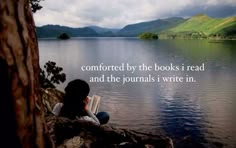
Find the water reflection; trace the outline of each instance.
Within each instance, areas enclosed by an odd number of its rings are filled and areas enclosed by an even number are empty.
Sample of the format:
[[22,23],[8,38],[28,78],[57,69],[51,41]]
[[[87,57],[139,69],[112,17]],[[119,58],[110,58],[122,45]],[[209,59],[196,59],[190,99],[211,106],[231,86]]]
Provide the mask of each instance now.
[[[91,94],[97,94],[103,97],[101,106],[101,110],[107,110],[111,115],[111,124],[124,128],[130,128],[153,133],[158,133],[163,132],[174,138],[178,147],[218,147],[222,146],[229,147],[236,147],[235,125],[236,121],[235,112],[236,104],[235,100],[236,94],[236,80],[235,76],[236,72],[234,68],[236,63],[235,41],[219,43],[210,43],[206,40],[173,40],[143,41],[133,38],[79,38],[65,41],[49,40],[42,40],[39,42],[40,52],[40,62],[42,66],[48,60],[52,60],[64,68],[65,73],[67,73],[67,81],[77,78],[82,78],[89,82],[89,77],[105,74],[107,76],[111,74],[118,76],[145,76],[150,73],[155,77],[159,75],[193,76],[198,81],[195,83],[127,83],[125,86],[120,83],[90,83],[91,89]],[[204,62],[205,64],[205,72],[136,72],[132,74],[129,72],[82,72],[80,68],[83,65],[96,65],[102,63],[119,65],[122,63],[127,63],[138,65],[142,63],[149,64],[156,63],[162,65],[168,65],[172,63],[176,65],[180,65],[184,63],[186,65],[199,65]],[[65,84],[58,87],[63,90]]]

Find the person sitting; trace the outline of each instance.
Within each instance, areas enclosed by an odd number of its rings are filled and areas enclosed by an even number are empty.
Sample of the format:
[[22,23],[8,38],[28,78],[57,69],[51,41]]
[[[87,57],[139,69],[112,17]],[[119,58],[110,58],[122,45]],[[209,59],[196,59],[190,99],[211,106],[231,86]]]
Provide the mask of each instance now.
[[79,79],[77,79],[68,83],[68,84],[65,89],[65,95],[62,103],[57,103],[54,107],[52,112],[56,115],[66,117],[73,120],[74,119],[78,119],[83,120],[90,121],[98,125],[102,124],[106,124],[109,120],[109,114],[105,112],[99,112],[98,114],[94,115],[89,109],[88,104],[89,100],[87,96],[88,96],[90,89],[88,83],[83,80]]

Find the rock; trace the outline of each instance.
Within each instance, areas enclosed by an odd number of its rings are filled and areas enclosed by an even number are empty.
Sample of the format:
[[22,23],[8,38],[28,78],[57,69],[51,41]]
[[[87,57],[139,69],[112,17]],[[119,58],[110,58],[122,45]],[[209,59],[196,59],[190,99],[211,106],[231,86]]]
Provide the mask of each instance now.
[[128,147],[137,148],[173,148],[173,143],[171,139],[165,136],[159,135],[155,135],[149,134],[127,129],[122,129],[113,127],[109,125],[96,125],[91,122],[82,120],[71,120],[67,118],[61,117],[56,117],[51,113],[49,108],[51,108],[55,105],[56,101],[62,101],[63,97],[63,93],[55,89],[49,89],[47,90],[41,90],[41,93],[44,104],[44,110],[46,113],[46,122],[49,129],[49,133],[52,139],[58,147],[62,148],[63,147],[71,148],[78,147],[88,148],[93,147],[97,147],[101,148],[105,147],[112,148],[130,148]]
[[51,115],[52,114],[52,110],[56,103],[61,102],[63,101],[64,93],[56,89],[50,88],[46,89],[42,89],[41,87],[40,92],[40,93],[42,100],[42,102],[44,106],[44,110],[45,116]]
[[84,145],[84,141],[80,136],[76,136],[70,139],[65,140],[64,143],[57,147],[60,148],[66,148],[64,147],[69,148],[75,148],[82,147]]

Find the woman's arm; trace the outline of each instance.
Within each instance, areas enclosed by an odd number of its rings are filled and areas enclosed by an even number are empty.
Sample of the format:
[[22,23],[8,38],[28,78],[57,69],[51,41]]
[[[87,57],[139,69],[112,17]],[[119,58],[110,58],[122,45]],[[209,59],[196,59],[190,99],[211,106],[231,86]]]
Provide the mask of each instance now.
[[89,110],[86,110],[87,113],[89,117],[93,118],[92,119],[96,121],[96,123],[100,124],[100,123],[97,117],[88,109]]

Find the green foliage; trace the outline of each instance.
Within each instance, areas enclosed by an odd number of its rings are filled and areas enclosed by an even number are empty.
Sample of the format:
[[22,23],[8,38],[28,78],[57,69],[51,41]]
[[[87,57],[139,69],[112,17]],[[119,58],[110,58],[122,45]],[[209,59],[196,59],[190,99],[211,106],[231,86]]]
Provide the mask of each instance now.
[[42,9],[42,6],[38,3],[43,0],[30,0],[30,4],[32,12],[34,13],[38,10]]
[[58,84],[62,83],[66,80],[66,76],[65,73],[60,73],[64,70],[62,69],[64,68],[56,66],[56,63],[51,61],[49,61],[44,65],[44,69],[41,69],[40,67],[40,78],[39,76],[40,87],[45,88],[55,88],[55,85],[53,84]]
[[62,33],[58,36],[58,40],[59,39],[65,40],[70,38],[70,36],[66,33]]
[[153,33],[147,32],[145,33],[143,33],[139,35],[140,40],[141,39],[150,40],[154,39],[158,39],[158,35]]
[[203,14],[199,14],[199,15],[194,16],[183,23],[175,27],[161,33],[160,37],[163,38],[163,37],[167,38],[171,37],[172,38],[212,38],[228,38],[235,37],[236,35],[235,31],[236,23],[236,17],[220,18],[211,18]]

